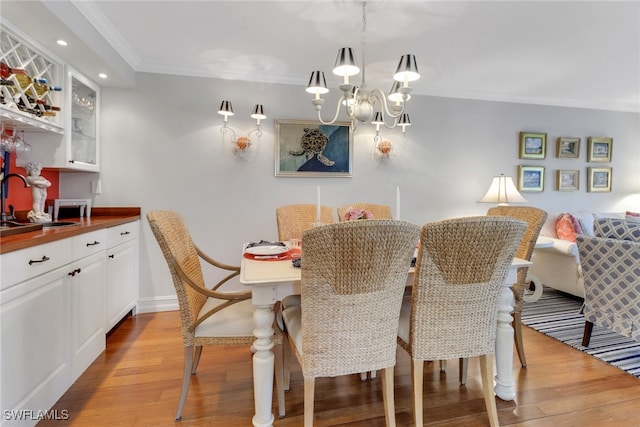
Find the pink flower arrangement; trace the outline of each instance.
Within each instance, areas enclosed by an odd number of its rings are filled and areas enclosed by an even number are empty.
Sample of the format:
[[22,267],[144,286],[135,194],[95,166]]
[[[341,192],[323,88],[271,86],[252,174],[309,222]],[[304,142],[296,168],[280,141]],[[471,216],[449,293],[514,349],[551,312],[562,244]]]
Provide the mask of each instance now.
[[370,212],[363,209],[353,208],[355,207],[349,207],[346,212],[345,215],[344,219],[348,221],[355,220],[368,219],[372,219],[374,215]]

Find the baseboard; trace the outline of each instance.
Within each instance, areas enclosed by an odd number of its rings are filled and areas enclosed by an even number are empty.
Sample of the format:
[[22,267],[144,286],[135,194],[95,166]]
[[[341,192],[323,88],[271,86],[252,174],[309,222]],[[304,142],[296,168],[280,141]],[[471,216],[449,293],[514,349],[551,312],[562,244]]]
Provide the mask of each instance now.
[[160,297],[139,298],[136,311],[137,314],[142,313],[155,312],[168,311],[179,310],[178,300],[176,296],[158,296]]

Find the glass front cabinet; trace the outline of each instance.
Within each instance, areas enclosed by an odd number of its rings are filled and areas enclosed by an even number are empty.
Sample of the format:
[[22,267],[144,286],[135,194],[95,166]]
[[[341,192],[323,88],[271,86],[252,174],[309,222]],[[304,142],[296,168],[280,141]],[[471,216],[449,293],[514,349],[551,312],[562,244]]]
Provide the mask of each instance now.
[[70,69],[68,76],[68,85],[66,109],[68,113],[68,120],[66,124],[67,168],[95,172],[99,172],[99,158],[100,154],[99,139],[99,123],[98,119],[100,95],[99,86]]

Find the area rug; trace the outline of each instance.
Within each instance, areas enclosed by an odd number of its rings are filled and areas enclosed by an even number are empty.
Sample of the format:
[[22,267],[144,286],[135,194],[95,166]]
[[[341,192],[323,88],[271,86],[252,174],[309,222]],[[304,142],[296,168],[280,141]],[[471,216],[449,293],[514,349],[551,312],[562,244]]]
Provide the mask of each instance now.
[[524,303],[522,315],[522,323],[542,333],[621,369],[632,375],[640,378],[640,343],[603,328],[594,325],[589,348],[581,345],[584,326],[584,318],[580,311],[583,300],[545,286],[543,294],[538,301]]

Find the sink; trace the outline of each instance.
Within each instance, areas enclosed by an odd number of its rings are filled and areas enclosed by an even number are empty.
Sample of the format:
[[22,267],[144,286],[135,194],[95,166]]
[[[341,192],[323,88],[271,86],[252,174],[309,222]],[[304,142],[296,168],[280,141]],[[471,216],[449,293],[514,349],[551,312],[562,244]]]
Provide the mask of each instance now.
[[78,222],[64,221],[52,221],[54,222],[49,222],[41,223],[42,227],[45,228],[62,227],[78,225],[79,224]]
[[43,224],[33,223],[20,223],[13,221],[0,221],[0,237],[2,237],[30,232],[40,230],[43,228]]

